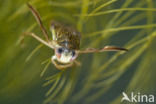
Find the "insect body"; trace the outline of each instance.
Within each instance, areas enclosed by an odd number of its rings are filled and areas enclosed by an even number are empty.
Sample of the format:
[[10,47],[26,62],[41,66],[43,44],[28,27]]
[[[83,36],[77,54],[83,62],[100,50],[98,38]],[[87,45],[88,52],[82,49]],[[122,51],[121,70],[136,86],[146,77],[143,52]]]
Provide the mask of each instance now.
[[79,50],[80,46],[80,37],[81,39],[80,33],[76,31],[76,30],[71,27],[65,26],[64,25],[59,23],[55,21],[52,21],[51,26],[51,30],[53,37],[53,41],[56,41],[57,44],[57,48],[55,50],[55,56],[53,56],[53,59],[58,59],[56,60],[62,63],[68,63],[73,61],[78,55],[79,54],[75,51],[78,50]]
[[23,35],[27,35],[31,36],[40,42],[47,46],[51,48],[55,51],[55,55],[52,56],[51,60],[54,65],[59,69],[64,69],[71,66],[75,64],[77,65],[81,64],[80,63],[76,61],[76,57],[77,58],[79,54],[90,53],[100,52],[109,51],[119,51],[124,50],[122,51],[127,51],[127,49],[113,46],[105,46],[105,47],[100,49],[88,48],[84,50],[80,50],[80,44],[81,36],[79,32],[73,28],[69,26],[66,26],[58,22],[54,21],[51,22],[50,31],[51,29],[52,37],[54,39],[50,40],[49,38],[46,30],[42,23],[41,19],[37,11],[29,4],[27,4],[29,8],[34,16],[41,29],[44,36],[46,40],[44,40],[39,37],[35,34],[33,33],[26,33]]

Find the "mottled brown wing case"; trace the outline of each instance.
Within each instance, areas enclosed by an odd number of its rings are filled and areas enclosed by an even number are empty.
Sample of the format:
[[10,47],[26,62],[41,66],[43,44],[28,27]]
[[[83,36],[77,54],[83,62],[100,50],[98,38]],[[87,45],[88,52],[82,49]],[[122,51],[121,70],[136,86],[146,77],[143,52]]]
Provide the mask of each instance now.
[[52,21],[51,24],[55,30],[57,40],[57,44],[58,44],[63,47],[70,49],[77,50],[79,50],[80,44],[80,40],[81,36],[79,32],[77,32],[74,28],[67,26],[66,26],[63,24],[61,24],[55,21]]

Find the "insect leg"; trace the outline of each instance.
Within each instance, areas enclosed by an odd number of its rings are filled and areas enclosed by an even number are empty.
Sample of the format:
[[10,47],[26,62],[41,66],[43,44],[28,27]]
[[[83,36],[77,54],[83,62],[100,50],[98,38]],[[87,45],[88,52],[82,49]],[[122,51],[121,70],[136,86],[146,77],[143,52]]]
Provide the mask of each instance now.
[[76,66],[81,66],[81,63],[79,61],[75,60],[74,59],[74,64],[78,65]]
[[50,48],[54,49],[54,48],[53,44],[49,42],[49,43],[39,37],[34,33],[30,32],[27,32],[23,33],[23,34],[20,39],[20,41],[23,41],[25,36],[31,36],[43,44],[49,47]]
[[92,48],[88,48],[84,50],[79,50],[78,53],[94,53],[108,51],[127,51],[129,50],[124,48],[113,46],[105,46],[104,48],[98,49]]
[[70,63],[65,65],[60,65],[55,61],[56,59],[54,55],[51,59],[52,63],[54,64],[56,68],[62,70],[66,68],[71,67],[73,64],[73,62]]
[[27,5],[31,11],[35,18],[40,27],[42,32],[46,39],[46,41],[50,42],[48,41],[50,41],[48,37],[48,34],[41,20],[41,18],[38,12],[36,11],[38,10],[34,10],[36,9],[32,7],[32,4],[31,6],[28,2]]
[[51,27],[50,29],[52,34],[52,38],[53,40],[57,40],[56,37],[56,33],[54,27]]

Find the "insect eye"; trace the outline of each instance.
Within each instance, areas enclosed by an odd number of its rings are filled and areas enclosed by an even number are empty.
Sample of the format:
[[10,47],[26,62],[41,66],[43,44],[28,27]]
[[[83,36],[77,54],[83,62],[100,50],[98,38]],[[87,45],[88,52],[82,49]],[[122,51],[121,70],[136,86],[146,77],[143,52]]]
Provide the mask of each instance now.
[[62,48],[58,48],[57,52],[58,50],[58,54],[59,52],[60,54],[64,51],[63,50]]
[[72,56],[75,56],[75,51],[72,51]]

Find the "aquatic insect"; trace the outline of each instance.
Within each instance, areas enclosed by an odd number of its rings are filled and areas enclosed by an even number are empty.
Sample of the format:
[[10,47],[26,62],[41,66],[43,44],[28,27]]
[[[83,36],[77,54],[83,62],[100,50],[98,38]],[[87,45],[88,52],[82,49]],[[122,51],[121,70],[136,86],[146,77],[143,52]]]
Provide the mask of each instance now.
[[52,35],[52,40],[49,39],[48,34],[42,22],[39,14],[35,8],[34,8],[28,3],[27,5],[34,16],[36,20],[39,25],[42,32],[46,40],[44,40],[39,37],[34,33],[30,32],[29,33],[27,32],[23,34],[31,36],[43,44],[51,48],[55,51],[55,55],[51,58],[52,63],[56,66],[56,68],[60,69],[64,69],[68,67],[70,67],[75,64],[77,65],[81,64],[75,59],[77,58],[79,54],[90,53],[102,52],[107,51],[127,51],[127,49],[113,46],[105,46],[104,48],[98,49],[92,48],[88,48],[84,50],[80,50],[80,46],[81,34],[75,29],[69,26],[65,26],[65,25],[58,22],[54,21],[51,22],[50,28]]

